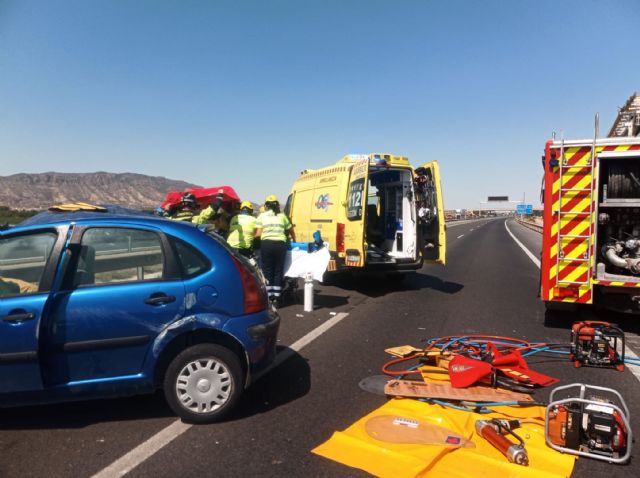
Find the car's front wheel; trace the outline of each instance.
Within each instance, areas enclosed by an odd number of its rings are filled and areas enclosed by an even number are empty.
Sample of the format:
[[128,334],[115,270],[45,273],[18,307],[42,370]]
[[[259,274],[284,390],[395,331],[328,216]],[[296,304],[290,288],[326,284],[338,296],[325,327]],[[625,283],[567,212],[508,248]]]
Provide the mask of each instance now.
[[164,391],[166,399],[173,411],[185,421],[191,423],[208,423],[221,419],[233,409],[242,391],[242,369],[238,357],[228,349],[218,345],[210,344],[198,344],[183,351],[175,357],[168,367],[164,380]]

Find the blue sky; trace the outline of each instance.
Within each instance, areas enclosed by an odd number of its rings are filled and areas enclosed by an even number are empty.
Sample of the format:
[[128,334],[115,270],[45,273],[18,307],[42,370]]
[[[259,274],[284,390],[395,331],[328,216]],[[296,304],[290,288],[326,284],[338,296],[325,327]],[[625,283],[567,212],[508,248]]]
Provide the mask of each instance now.
[[261,202],[268,193],[285,197],[301,169],[327,166],[348,153],[387,152],[409,156],[414,166],[436,158],[440,160],[446,208],[476,207],[491,194],[538,202],[543,146],[553,131],[564,131],[565,138],[592,137],[594,113],[601,113],[601,134],[607,133],[618,108],[640,85],[637,34],[640,23],[640,4],[637,0],[403,1],[145,1],[61,1],[0,0],[0,176],[23,172],[134,172],[182,179],[206,186],[231,184],[242,197]]

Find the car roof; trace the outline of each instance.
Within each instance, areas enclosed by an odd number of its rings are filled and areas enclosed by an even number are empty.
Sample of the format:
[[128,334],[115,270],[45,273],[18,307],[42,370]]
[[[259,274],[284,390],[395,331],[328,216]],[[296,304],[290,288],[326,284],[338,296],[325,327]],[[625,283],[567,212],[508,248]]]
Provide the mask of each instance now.
[[119,206],[113,206],[109,205],[104,207],[108,210],[106,212],[88,211],[46,211],[39,213],[12,227],[5,231],[10,233],[22,230],[34,229],[44,226],[55,226],[68,224],[72,222],[81,225],[97,225],[103,223],[113,224],[114,222],[131,225],[136,224],[140,225],[142,224],[159,226],[165,229],[182,229],[187,228],[191,229],[196,227],[196,225],[183,221],[174,221],[155,216],[149,213]]

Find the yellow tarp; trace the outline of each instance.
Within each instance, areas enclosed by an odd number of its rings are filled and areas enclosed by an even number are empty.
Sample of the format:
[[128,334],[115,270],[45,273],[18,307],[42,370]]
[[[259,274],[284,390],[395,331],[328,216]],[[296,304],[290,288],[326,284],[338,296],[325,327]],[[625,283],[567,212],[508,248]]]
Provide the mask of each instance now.
[[[401,478],[427,477],[432,478],[482,477],[499,478],[553,478],[570,476],[576,457],[557,452],[546,446],[544,438],[544,407],[491,407],[497,412],[490,414],[477,414],[453,409],[409,399],[392,399],[342,432],[335,432],[329,440],[312,451],[317,454],[346,465],[363,470],[380,477]],[[364,426],[368,419],[380,415],[391,415],[425,421],[447,428],[474,442],[476,448],[456,448],[434,445],[413,445],[388,443],[371,438],[367,433]],[[515,431],[524,439],[530,465],[524,466],[509,463],[505,457],[483,438],[475,434],[475,420],[492,418],[521,419],[530,422]]]
[[105,212],[108,210],[106,208],[82,202],[78,202],[76,203],[72,203],[55,205],[50,207],[48,211],[61,212],[71,212],[86,211],[101,212]]

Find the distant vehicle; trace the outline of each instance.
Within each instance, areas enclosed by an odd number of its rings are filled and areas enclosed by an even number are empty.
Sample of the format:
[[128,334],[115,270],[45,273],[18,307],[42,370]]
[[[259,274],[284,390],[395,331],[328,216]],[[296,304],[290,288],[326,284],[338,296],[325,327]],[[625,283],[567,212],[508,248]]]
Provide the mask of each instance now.
[[223,240],[202,226],[121,211],[113,212],[44,212],[0,234],[0,406],[17,406],[38,403],[150,393],[161,387],[172,410],[186,421],[203,424],[227,416],[254,375],[267,367],[274,359],[279,317],[268,305],[264,282],[249,263],[232,251]]
[[414,169],[406,157],[383,154],[365,155],[347,155],[335,164],[318,170],[305,170],[295,182],[285,208],[295,228],[297,239],[302,242],[312,242],[314,232],[318,230],[328,242],[332,258],[329,271],[360,270],[372,270],[393,272],[419,269],[425,260],[444,264],[446,249],[445,222],[438,163],[433,161]]

